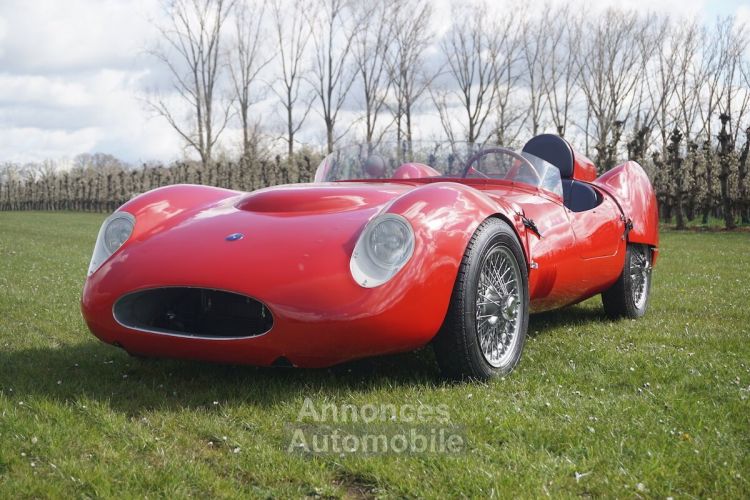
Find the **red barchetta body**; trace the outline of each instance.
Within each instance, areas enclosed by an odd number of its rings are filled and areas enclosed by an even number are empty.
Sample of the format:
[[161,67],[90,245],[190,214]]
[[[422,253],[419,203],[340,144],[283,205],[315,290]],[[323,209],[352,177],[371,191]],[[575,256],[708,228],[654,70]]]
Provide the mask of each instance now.
[[[628,162],[595,179],[595,169],[577,156],[572,178],[593,188],[598,198],[595,208],[576,212],[567,207],[564,197],[544,189],[502,179],[438,177],[417,164],[407,164],[399,178],[276,186],[249,193],[196,185],[177,185],[156,189],[135,198],[118,209],[133,216],[134,228],[126,242],[86,279],[81,310],[90,329],[100,339],[138,355],[260,365],[288,364],[301,367],[323,367],[362,357],[412,350],[429,343],[440,329],[446,315],[461,261],[474,232],[487,218],[500,218],[509,224],[522,246],[528,272],[529,301],[532,312],[554,309],[584,300],[609,288],[622,273],[627,241],[646,244],[656,251],[658,236],[655,199],[648,179],[636,162]],[[270,330],[247,337],[215,337],[136,327],[116,315],[117,301],[140,291],[175,287],[232,292],[262,304],[272,316]],[[414,254],[392,279],[378,287],[364,288],[351,276],[350,261],[358,239],[369,220],[387,212],[407,219],[414,231]]]

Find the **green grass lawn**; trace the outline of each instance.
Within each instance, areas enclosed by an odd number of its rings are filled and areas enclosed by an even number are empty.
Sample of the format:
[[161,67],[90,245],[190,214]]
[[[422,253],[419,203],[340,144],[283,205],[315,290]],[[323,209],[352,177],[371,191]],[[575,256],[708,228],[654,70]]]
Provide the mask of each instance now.
[[[489,384],[441,382],[429,350],[324,370],[261,369],[169,360],[138,360],[95,339],[86,329],[79,310],[80,293],[102,214],[0,213],[0,497],[198,496],[311,497],[425,496],[430,497],[586,496],[651,497],[749,497],[750,489],[750,233],[664,232],[649,313],[643,320],[612,322],[604,318],[598,297],[561,312],[532,317],[524,357],[514,374]],[[290,435],[306,396],[315,404],[447,405],[451,424],[463,430],[468,449],[462,454],[314,455],[287,452]]]

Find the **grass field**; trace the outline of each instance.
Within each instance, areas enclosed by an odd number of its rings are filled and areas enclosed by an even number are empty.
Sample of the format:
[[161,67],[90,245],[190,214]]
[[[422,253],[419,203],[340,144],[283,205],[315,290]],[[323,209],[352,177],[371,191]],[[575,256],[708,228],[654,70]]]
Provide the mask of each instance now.
[[[164,360],[138,360],[93,338],[82,322],[78,302],[101,214],[0,213],[0,497],[219,496],[285,497],[458,496],[489,497],[528,496],[709,497],[742,498],[750,494],[750,233],[664,232],[649,314],[641,321],[607,321],[597,298],[561,312],[531,317],[529,338],[521,364],[510,377],[487,384],[442,384],[429,350],[326,370],[261,369]],[[447,405],[451,424],[463,429],[468,448],[462,454],[310,455],[287,452],[290,425],[294,426],[306,397],[316,404]]]

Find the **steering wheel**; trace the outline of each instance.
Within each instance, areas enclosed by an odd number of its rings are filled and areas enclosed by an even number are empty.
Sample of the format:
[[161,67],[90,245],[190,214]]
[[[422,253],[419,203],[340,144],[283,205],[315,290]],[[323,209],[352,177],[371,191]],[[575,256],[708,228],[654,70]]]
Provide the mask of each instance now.
[[537,183],[541,183],[541,179],[537,171],[527,159],[517,152],[507,148],[498,147],[483,150],[470,157],[466,164],[462,177],[466,178],[472,170],[482,176],[489,178],[489,177],[478,170],[472,167],[472,164],[478,160],[483,156],[495,153],[504,153],[516,159],[518,162],[511,167],[505,177],[507,179],[512,179],[516,177],[521,168],[525,168],[532,172],[534,178]]

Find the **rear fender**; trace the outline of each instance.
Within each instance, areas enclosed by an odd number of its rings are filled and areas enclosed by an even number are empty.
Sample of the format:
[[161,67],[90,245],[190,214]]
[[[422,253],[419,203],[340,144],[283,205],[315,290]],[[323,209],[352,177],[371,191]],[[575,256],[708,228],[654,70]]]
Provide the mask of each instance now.
[[628,233],[628,242],[644,244],[657,248],[659,240],[657,204],[655,194],[647,174],[639,164],[633,161],[627,161],[605,173],[592,182],[615,199],[626,219],[630,219],[632,227]]

